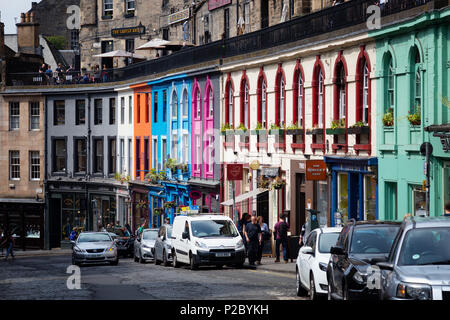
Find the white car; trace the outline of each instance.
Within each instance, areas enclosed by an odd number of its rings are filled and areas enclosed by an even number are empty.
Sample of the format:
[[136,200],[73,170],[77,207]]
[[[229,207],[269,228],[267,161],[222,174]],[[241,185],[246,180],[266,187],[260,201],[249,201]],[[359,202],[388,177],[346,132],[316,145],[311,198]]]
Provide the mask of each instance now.
[[243,266],[245,259],[245,249],[242,238],[232,220],[226,216],[218,214],[198,214],[189,216],[180,215],[175,217],[173,225],[171,242],[172,248],[173,265],[176,269],[181,263],[188,264],[192,270],[197,269],[201,265],[216,265],[219,269],[224,265],[233,265],[239,267]]
[[312,231],[308,236],[303,247],[300,248],[296,263],[296,277],[297,295],[302,296],[308,292],[311,299],[313,300],[317,298],[319,294],[323,295],[327,294],[327,287],[328,285],[326,275],[327,266],[331,255],[330,252],[331,247],[335,245],[341,231],[342,227],[334,227],[332,228],[318,228]]

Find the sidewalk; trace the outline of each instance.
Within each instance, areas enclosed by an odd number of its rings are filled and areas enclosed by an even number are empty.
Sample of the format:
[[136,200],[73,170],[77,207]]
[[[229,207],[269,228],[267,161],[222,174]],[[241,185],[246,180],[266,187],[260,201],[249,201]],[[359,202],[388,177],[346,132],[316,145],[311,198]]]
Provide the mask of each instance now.
[[285,273],[294,274],[295,276],[296,268],[296,260],[293,260],[293,262],[289,259],[287,264],[284,263],[283,259],[281,259],[281,262],[275,263],[275,258],[263,257],[262,262],[261,260],[262,265],[256,265],[256,269],[261,270],[265,270],[274,272]]
[[[24,250],[26,251],[16,249],[14,252],[15,257],[25,257],[46,256],[65,255],[69,255],[73,252],[72,251],[71,249],[66,249],[54,248],[50,250]],[[6,254],[6,249],[4,249],[3,254],[0,250],[0,258],[4,258]]]

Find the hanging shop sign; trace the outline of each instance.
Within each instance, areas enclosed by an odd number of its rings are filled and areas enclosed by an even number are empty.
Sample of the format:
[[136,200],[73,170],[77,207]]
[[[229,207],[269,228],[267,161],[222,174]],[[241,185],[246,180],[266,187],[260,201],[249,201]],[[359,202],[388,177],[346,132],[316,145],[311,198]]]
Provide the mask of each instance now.
[[190,191],[189,194],[189,198],[193,200],[197,200],[202,198],[202,193],[198,191]]
[[135,35],[140,35],[145,34],[145,26],[141,25],[133,27],[118,28],[114,29],[111,30],[111,36],[114,37],[130,36]]
[[278,167],[265,167],[267,168],[263,168],[263,174],[265,177],[274,178],[280,176],[280,168]]
[[168,16],[168,25],[180,22],[186,20],[190,18],[190,9],[188,8],[183,10],[182,10]]
[[243,178],[243,164],[228,164],[227,167],[227,180],[231,181],[242,180]]
[[307,160],[306,163],[306,180],[311,181],[326,180],[326,172],[327,168],[325,162],[322,160]]
[[208,3],[208,10],[210,11],[229,4],[231,3],[231,0],[209,0]]
[[258,160],[255,160],[251,162],[249,166],[252,170],[258,170],[260,168],[260,164]]

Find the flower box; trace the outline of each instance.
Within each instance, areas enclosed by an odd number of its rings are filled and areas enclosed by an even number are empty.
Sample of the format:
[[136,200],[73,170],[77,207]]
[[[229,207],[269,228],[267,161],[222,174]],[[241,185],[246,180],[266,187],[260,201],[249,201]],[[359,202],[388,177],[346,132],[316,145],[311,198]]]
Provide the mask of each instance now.
[[234,129],[234,134],[237,135],[249,135],[249,131],[248,130],[236,129],[235,131]]
[[287,135],[302,135],[303,133],[303,129],[287,129],[286,132]]
[[347,131],[347,129],[345,128],[327,128],[326,130],[326,134],[333,135],[345,135]]
[[227,136],[231,136],[235,135],[235,130],[231,129],[226,129],[228,130],[221,131],[221,135]]
[[350,134],[369,134],[370,132],[370,127],[366,126],[361,126],[363,127],[351,127],[347,129],[347,133]]
[[250,133],[252,135],[267,135],[268,131],[267,129],[254,129],[256,130],[251,130]]
[[323,134],[323,129],[321,128],[315,128],[313,129],[308,129],[306,132],[306,134],[311,135],[319,135]]
[[285,129],[273,129],[269,130],[269,135],[284,135],[286,131]]

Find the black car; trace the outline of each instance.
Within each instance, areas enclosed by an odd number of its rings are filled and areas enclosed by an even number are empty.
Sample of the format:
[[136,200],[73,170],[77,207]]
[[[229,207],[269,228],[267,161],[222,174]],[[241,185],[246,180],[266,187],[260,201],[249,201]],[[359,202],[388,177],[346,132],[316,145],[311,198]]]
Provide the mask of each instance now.
[[352,219],[342,230],[335,246],[331,247],[331,256],[327,268],[328,292],[328,299],[341,299],[345,300],[356,299],[378,299],[379,295],[379,289],[374,286],[367,286],[367,279],[372,271],[369,267],[379,262],[386,261],[394,239],[397,234],[400,227],[400,222],[376,221],[361,221],[357,222]]
[[135,236],[126,234],[124,232],[121,228],[117,228],[112,231],[117,235],[117,236],[115,240],[118,252],[118,255],[124,257],[133,257],[134,255],[134,246]]

